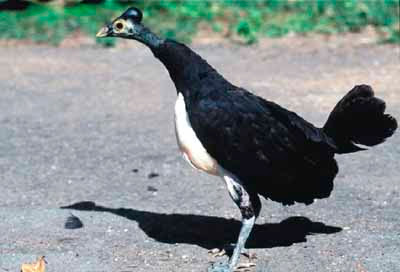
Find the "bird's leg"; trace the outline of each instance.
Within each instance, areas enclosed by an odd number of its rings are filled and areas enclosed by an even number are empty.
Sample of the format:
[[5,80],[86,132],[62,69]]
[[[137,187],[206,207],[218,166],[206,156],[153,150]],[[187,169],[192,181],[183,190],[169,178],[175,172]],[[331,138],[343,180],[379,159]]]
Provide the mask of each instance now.
[[[210,255],[211,253],[213,257],[220,257],[225,255],[232,256],[231,253],[234,253],[233,252],[236,247],[237,243],[230,243],[225,245],[221,248],[215,248],[209,251]],[[259,197],[255,194],[251,194],[250,197],[250,202],[253,209],[255,215],[255,219],[257,219],[261,209],[261,203]],[[241,250],[240,254],[241,254],[250,259],[252,259],[253,258],[246,249],[244,246]],[[230,195],[234,201],[238,206],[240,209],[240,202],[236,201],[232,193],[230,193]],[[230,185],[226,185],[230,188],[235,188]],[[232,181],[226,181],[227,183]]]
[[229,261],[229,266],[232,271],[235,268],[238,263],[239,259],[241,253],[244,248],[246,241],[253,227],[255,220],[255,216],[253,216],[249,218],[243,217],[242,221],[242,225],[238,239],[236,246],[231,257]]
[[[231,175],[225,175],[224,179],[227,185],[229,193],[232,198],[239,208],[242,216],[242,225],[237,242],[232,255],[230,259],[228,264],[214,264],[209,271],[212,272],[233,272],[238,263],[240,255],[244,248],[247,240],[254,225],[257,214],[258,215],[260,208],[260,202],[258,196],[250,196],[250,195],[239,181]],[[255,206],[251,203],[254,202]],[[254,265],[253,263],[248,265]]]

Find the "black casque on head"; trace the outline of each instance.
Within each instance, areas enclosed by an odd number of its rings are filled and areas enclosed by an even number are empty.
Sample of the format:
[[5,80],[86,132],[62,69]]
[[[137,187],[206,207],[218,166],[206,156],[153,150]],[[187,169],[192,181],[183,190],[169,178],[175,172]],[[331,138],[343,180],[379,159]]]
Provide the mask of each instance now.
[[118,17],[113,20],[112,22],[107,24],[102,28],[99,31],[96,35],[96,37],[116,37],[128,39],[136,40],[146,45],[152,49],[158,48],[162,43],[163,45],[164,40],[160,38],[143,25],[141,23],[143,15],[139,9],[134,7],[130,7]]
[[143,16],[141,11],[137,8],[133,7],[129,8],[119,17],[125,19],[129,19],[137,23],[140,23],[142,19]]

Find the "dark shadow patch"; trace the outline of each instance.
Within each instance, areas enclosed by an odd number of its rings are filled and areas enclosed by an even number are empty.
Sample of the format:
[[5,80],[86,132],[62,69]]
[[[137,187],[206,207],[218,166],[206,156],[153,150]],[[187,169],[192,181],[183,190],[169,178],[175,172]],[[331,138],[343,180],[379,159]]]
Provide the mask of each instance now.
[[[160,242],[172,244],[179,243],[193,244],[208,249],[225,246],[227,244],[236,242],[237,237],[241,226],[241,222],[234,219],[227,219],[218,217],[186,214],[164,214],[132,209],[120,208],[115,209],[97,205],[93,202],[85,201],[66,206],[60,207],[63,209],[71,209],[85,211],[108,212],[138,222],[140,228],[150,237]],[[268,223],[260,225],[256,224],[246,245],[247,248],[269,248],[283,246],[289,246],[295,243],[306,242],[307,235],[324,234],[331,234],[339,232],[343,229],[341,227],[329,226],[319,222],[314,222],[305,217],[291,217],[278,223]]]

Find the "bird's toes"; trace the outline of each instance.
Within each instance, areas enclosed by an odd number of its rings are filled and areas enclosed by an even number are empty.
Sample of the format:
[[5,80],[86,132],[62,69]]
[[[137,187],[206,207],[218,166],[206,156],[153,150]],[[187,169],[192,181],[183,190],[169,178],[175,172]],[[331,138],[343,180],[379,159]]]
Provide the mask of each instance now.
[[[232,253],[235,247],[235,244],[229,244],[225,246],[223,247],[225,248],[218,248],[210,249],[208,252],[213,258],[220,257],[227,255],[228,256],[232,255]],[[256,253],[250,253],[248,249],[243,248],[241,252],[241,254],[249,259],[255,259],[257,258],[255,254]]]
[[247,249],[243,248],[241,251],[241,255],[245,256],[246,258],[251,259],[256,258],[255,255],[255,253],[249,253],[251,252]]
[[218,262],[214,263],[209,267],[207,271],[210,272],[232,272],[232,271],[229,266],[229,263],[225,262]]
[[226,249],[215,248],[208,251],[208,252],[211,256],[215,258],[215,257],[219,257],[223,256],[227,254],[225,250]]
[[251,271],[251,268],[256,266],[256,264],[252,262],[247,262],[245,263],[239,263],[236,267],[234,271],[237,272],[247,272]]
[[254,260],[257,259],[257,256],[255,252],[251,252],[251,254],[248,250],[247,252],[242,252],[242,255],[246,257],[250,260]]

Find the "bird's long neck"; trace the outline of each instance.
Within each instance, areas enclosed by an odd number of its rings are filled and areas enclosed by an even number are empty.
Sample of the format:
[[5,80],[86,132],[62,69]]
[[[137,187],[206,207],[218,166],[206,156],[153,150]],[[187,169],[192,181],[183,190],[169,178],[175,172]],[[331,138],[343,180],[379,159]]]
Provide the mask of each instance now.
[[151,48],[154,54],[164,65],[167,69],[176,87],[178,93],[182,93],[186,98],[190,96],[204,95],[218,88],[222,88],[222,86],[230,85],[230,83],[223,78],[216,70],[197,54],[188,47],[183,44],[170,40],[167,40],[157,48]]
[[159,37],[148,29],[148,28],[142,25],[137,25],[136,28],[137,33],[135,35],[129,36],[126,38],[133,39],[134,39],[142,43],[147,46],[152,50],[156,50],[162,46],[165,41],[165,40]]

